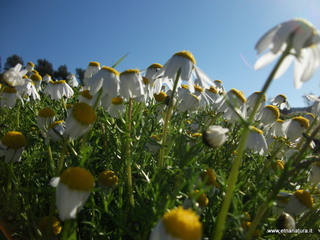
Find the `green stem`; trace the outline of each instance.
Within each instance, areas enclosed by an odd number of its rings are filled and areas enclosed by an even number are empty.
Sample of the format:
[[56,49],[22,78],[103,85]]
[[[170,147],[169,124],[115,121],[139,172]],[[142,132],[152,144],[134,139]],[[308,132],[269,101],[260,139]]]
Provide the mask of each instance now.
[[52,173],[54,173],[55,167],[54,158],[53,160],[52,150],[50,144],[50,139],[47,148],[48,146],[48,154],[50,162],[50,166]]
[[58,176],[60,175],[63,169],[65,162],[65,158],[67,153],[67,149],[68,141],[69,140],[65,139],[64,138],[63,143],[61,151],[61,155],[59,160],[57,169],[56,174]]
[[62,240],[77,240],[77,235],[76,231],[77,225],[76,220],[72,219],[69,219],[64,222],[64,223],[62,235]]
[[[239,169],[242,161],[242,157],[246,146],[247,139],[249,135],[250,131],[249,127],[253,122],[255,115],[259,108],[264,98],[265,94],[271,83],[276,73],[285,57],[290,54],[291,44],[288,44],[287,48],[282,54],[269,76],[264,85],[259,95],[252,111],[248,119],[248,126],[244,127],[242,131],[236,157],[233,163],[230,174],[228,178],[226,188],[227,186],[226,194],[222,203],[213,234],[212,239],[217,240],[221,240],[224,232],[226,219],[229,209],[235,188],[239,173]],[[251,237],[252,232],[250,232]]]
[[176,79],[175,79],[173,88],[172,93],[170,97],[169,104],[164,121],[163,129],[162,132],[161,147],[159,153],[159,170],[162,170],[165,166],[165,158],[167,146],[167,138],[169,125],[173,110],[174,104],[174,95],[176,91],[180,77],[181,69],[179,69],[176,75]]
[[126,140],[125,151],[126,159],[127,175],[128,195],[129,202],[132,208],[135,204],[134,201],[133,189],[132,178],[131,159],[131,139],[132,121],[132,116],[133,100],[131,97],[129,101],[128,116],[128,123],[126,135]]

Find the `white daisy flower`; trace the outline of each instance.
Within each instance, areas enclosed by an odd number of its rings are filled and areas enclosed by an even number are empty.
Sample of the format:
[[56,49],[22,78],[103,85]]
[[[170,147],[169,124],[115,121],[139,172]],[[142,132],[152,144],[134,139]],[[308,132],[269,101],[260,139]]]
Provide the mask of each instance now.
[[101,63],[97,62],[92,61],[91,63],[90,61],[84,73],[84,77],[83,81],[85,86],[91,85],[89,83],[91,77],[95,75],[100,69],[100,64]]
[[162,83],[162,78],[158,77],[158,78],[156,77],[158,72],[162,69],[163,66],[161,64],[155,63],[153,64],[151,64],[147,69],[144,77],[148,79],[149,83],[153,89],[153,92],[157,94],[161,91]]
[[203,133],[203,139],[204,143],[210,147],[214,148],[215,147],[219,147],[223,145],[227,140],[228,138],[227,134],[229,131],[229,129],[221,127],[222,126],[216,125],[211,125],[213,126],[209,126]]
[[316,163],[312,164],[311,169],[309,173],[308,180],[311,184],[317,184],[317,186],[320,182],[320,162],[314,162]]
[[126,105],[125,105],[122,97],[119,96],[111,99],[111,103],[107,111],[110,115],[112,117],[116,118],[120,118],[124,114],[126,109]]
[[137,69],[130,69],[125,71],[120,74],[120,94],[125,100],[129,100],[131,98],[139,98],[144,96],[143,80],[139,70]]
[[52,108],[46,107],[39,110],[37,118],[37,124],[39,129],[40,129],[44,136],[45,136],[49,126],[54,122],[56,113],[55,112]]
[[274,122],[278,120],[280,116],[280,112],[278,108],[276,106],[272,105],[268,105],[264,107],[263,107],[257,117],[257,120],[261,122],[262,124],[267,125],[273,124]]
[[26,81],[26,84],[21,86],[17,86],[16,89],[21,96],[27,100],[29,100],[30,96],[33,100],[40,100],[40,96],[37,90],[36,89],[33,81]]
[[290,110],[290,106],[287,100],[287,97],[285,95],[281,94],[278,95],[274,98],[270,100],[270,103],[273,105],[277,106],[280,110],[284,110],[285,109]]
[[81,102],[74,104],[73,109],[72,107],[71,112],[68,116],[66,120],[66,128],[64,133],[64,137],[65,135],[71,139],[77,139],[88,131],[96,120],[97,116],[95,110],[89,105],[85,103]]
[[288,44],[291,44],[290,55],[288,55],[282,63],[276,74],[275,78],[280,77],[288,68],[294,58],[295,58],[294,80],[294,84],[296,88],[300,88],[303,82],[305,82],[309,80],[320,65],[320,50],[319,46],[320,40],[320,35],[311,23],[303,19],[294,19],[282,23],[274,27],[261,37],[255,47],[259,54],[267,49],[271,49],[256,61],[254,68],[257,69],[261,68],[265,66],[281,55],[286,48]]
[[19,94],[16,88],[12,87],[7,87],[6,85],[2,91],[1,95],[0,96],[0,104],[1,108],[13,108],[16,104],[16,100],[19,99],[23,104],[23,100]]
[[301,137],[303,132],[307,130],[309,127],[309,120],[303,117],[299,116],[300,117],[294,117],[291,119],[285,121],[282,128],[285,135],[288,138],[292,141],[294,141]]
[[[257,100],[259,96],[260,93],[261,95],[261,92],[255,92],[251,94],[247,99],[246,106],[247,104],[247,114],[250,115],[253,109],[256,104]],[[266,97],[264,93],[263,99],[260,105],[258,110],[256,111],[259,112],[262,107],[263,107],[266,100]]]
[[3,152],[5,156],[5,161],[6,163],[13,162],[19,162],[21,159],[22,153],[27,142],[25,137],[21,132],[15,131],[10,131],[5,134],[1,139],[0,149],[3,149]]
[[32,74],[30,77],[30,78],[33,82],[37,91],[39,91],[41,88],[42,78],[40,74]]
[[48,127],[48,132],[46,140],[46,144],[50,143],[49,142],[49,140],[55,141],[59,141],[63,139],[63,135],[65,130],[65,124],[64,120],[58,120],[60,121],[55,121],[50,125]]
[[43,93],[50,96],[52,100],[59,100],[63,98],[63,97],[70,98],[74,93],[73,89],[67,84],[65,80],[60,80],[56,81],[49,81],[48,85],[46,87],[43,91]]
[[[89,93],[91,92],[87,89],[82,91],[79,94],[78,100],[79,102],[83,102],[91,106],[95,106],[93,105],[96,104],[96,103],[98,96],[96,93],[94,96]],[[101,99],[97,104],[97,106],[100,106],[101,104]]]
[[45,74],[42,79],[42,82],[47,83],[53,80],[52,79],[52,78],[50,74]]
[[109,94],[107,95],[111,98],[117,97],[119,94],[120,85],[119,75],[120,75],[118,71],[113,68],[109,67],[103,66],[97,73],[93,75],[89,82],[90,92],[91,95],[95,95],[102,87],[103,92],[102,95]]
[[263,134],[263,131],[253,126],[250,126],[250,131],[246,145],[247,148],[260,155],[266,155],[268,152],[268,146],[265,138]]
[[284,207],[284,211],[294,216],[294,215],[298,215],[304,212],[309,210],[313,207],[314,201],[313,197],[311,195],[308,191],[302,190],[296,190],[293,194],[293,195],[289,197],[289,200],[285,208]]
[[27,72],[29,70],[25,69],[21,70],[22,66],[19,62],[14,68],[11,68],[3,73],[2,76],[2,81],[6,84],[12,87],[13,87],[26,84],[25,83],[25,79],[23,79],[23,77]]
[[180,206],[180,207],[171,210],[163,215],[162,219],[160,219],[151,234],[149,240],[182,240],[186,239],[199,240],[202,238],[202,224],[199,220],[199,216],[191,209],[185,209]]
[[70,167],[63,171],[60,177],[54,178],[50,181],[51,186],[56,187],[56,204],[58,209],[60,221],[64,221],[70,219],[75,219],[77,214],[82,208],[86,202],[90,194],[94,187],[94,179],[91,173],[85,169],[78,167]]
[[79,86],[79,82],[78,82],[75,74],[70,73],[67,77],[68,84],[72,87],[77,87]]
[[25,68],[27,71],[29,73],[33,71],[35,66],[33,62],[29,61],[26,65]]

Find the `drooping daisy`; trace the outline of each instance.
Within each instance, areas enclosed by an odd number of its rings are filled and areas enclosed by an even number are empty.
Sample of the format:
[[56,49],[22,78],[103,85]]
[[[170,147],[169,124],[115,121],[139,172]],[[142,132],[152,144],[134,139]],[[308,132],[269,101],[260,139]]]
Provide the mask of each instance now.
[[191,112],[195,111],[199,108],[200,104],[200,98],[194,94],[190,93],[187,94],[182,96],[179,96],[178,102],[179,100],[178,108],[178,112],[183,112],[187,111]]
[[[262,92],[255,92],[251,94],[247,99],[246,106],[247,104],[247,111],[248,115],[250,115],[253,109],[256,104],[258,98],[261,93]],[[259,110],[263,107],[266,100],[266,97],[264,93],[263,99],[257,112],[259,112]]]
[[294,215],[298,215],[304,212],[309,210],[313,207],[314,201],[313,197],[312,196],[309,191],[303,190],[296,190],[293,194],[293,195],[289,197],[289,200],[285,208],[284,207],[284,211],[294,216]]
[[16,104],[16,100],[19,99],[23,104],[23,100],[19,94],[16,88],[14,87],[9,87],[5,86],[3,90],[0,97],[0,104],[1,108],[13,108]]
[[290,106],[287,100],[287,97],[285,95],[281,94],[278,95],[274,98],[270,100],[270,102],[271,104],[276,106],[280,109],[282,110],[285,109],[290,110]]
[[294,141],[301,137],[303,132],[307,130],[309,127],[309,120],[303,117],[299,116],[297,117],[293,117],[292,119],[286,120],[283,124],[283,128],[282,126],[283,131],[287,138],[288,138],[292,141]]
[[110,115],[110,116],[115,118],[119,118],[124,115],[126,108],[126,104],[125,106],[124,101],[122,97],[120,96],[116,97],[111,99],[111,103],[107,111]]
[[280,112],[278,108],[276,106],[272,105],[268,105],[264,107],[263,107],[257,117],[257,120],[261,122],[262,124],[267,125],[273,124],[274,122],[278,120],[280,116]]
[[50,74],[45,74],[42,79],[42,82],[47,83],[53,80],[52,79],[52,78]]
[[110,98],[118,97],[120,86],[119,87],[120,82],[119,77],[120,75],[118,71],[113,68],[105,66],[104,66],[95,74],[91,78],[89,83],[88,84],[90,88],[90,95],[94,95],[102,88],[103,93],[101,94],[103,95],[107,94]]
[[33,71],[35,66],[33,62],[29,61],[29,63],[28,61],[25,67],[28,73],[32,72]]
[[180,207],[173,209],[168,212],[167,211],[159,221],[152,232],[149,239],[152,240],[171,240],[175,239],[180,240],[200,240],[202,237],[202,224],[199,220],[199,216],[191,209],[183,209],[180,205]]
[[63,98],[63,97],[70,98],[74,93],[73,89],[67,84],[65,80],[60,80],[56,81],[49,81],[48,85],[46,87],[43,91],[43,93],[50,96],[52,100],[59,100]]
[[2,81],[6,84],[12,87],[13,87],[26,84],[25,83],[25,79],[23,79],[23,76],[27,73],[27,69],[25,69],[21,70],[22,66],[19,62],[14,68],[11,68],[3,73],[2,76]]
[[311,169],[309,173],[308,180],[311,184],[316,184],[317,186],[320,182],[320,162],[314,162],[316,163],[312,164]]
[[213,126],[209,126],[203,133],[203,140],[206,145],[213,148],[222,146],[227,140],[228,138],[227,134],[229,131],[229,129],[221,127],[222,126],[216,125],[211,125]]
[[236,121],[239,119],[239,115],[244,119],[246,118],[247,114],[246,104],[246,99],[243,92],[236,89],[230,89],[221,101],[220,105],[218,109],[218,112],[222,112],[225,119],[229,121]]
[[30,77],[30,78],[34,83],[37,90],[38,91],[40,90],[42,81],[42,78],[40,74],[32,74]]
[[79,82],[78,82],[75,74],[70,73],[67,77],[68,84],[72,87],[77,87],[79,86]]
[[201,108],[205,108],[210,105],[210,106],[216,102],[212,99],[211,98],[203,88],[198,85],[194,85],[195,90],[194,95],[195,95],[200,98],[200,106]]
[[47,145],[49,142],[49,140],[55,141],[59,141],[63,139],[63,135],[65,130],[65,124],[64,120],[58,120],[60,121],[55,121],[50,125],[48,127],[46,142]]
[[211,86],[205,90],[206,93],[210,98],[212,100],[211,105],[212,110],[216,110],[220,105],[223,98],[223,95],[220,94],[218,89],[215,87]]
[[91,77],[95,75],[100,69],[100,63],[98,62],[90,61],[84,73],[84,77],[83,81],[85,85],[86,86],[90,85],[89,82]]
[[54,122],[56,114],[54,110],[53,109],[49,107],[46,107],[39,110],[37,118],[37,123],[38,127],[44,135],[44,137],[47,131],[49,126]]
[[[91,95],[89,90],[88,89],[81,91],[79,94],[78,100],[79,102],[83,102],[91,106],[94,106],[95,102],[96,104],[97,98],[99,96],[95,95]],[[100,103],[97,104],[100,105]]]
[[59,177],[51,179],[51,185],[56,188],[56,204],[58,209],[60,221],[64,221],[70,219],[75,219],[77,214],[82,208],[87,200],[94,186],[94,179],[91,173],[84,168],[76,167],[68,167]]
[[250,126],[250,131],[246,145],[247,148],[260,155],[266,155],[268,152],[268,146],[265,138],[263,134],[263,131],[253,126]]
[[138,98],[144,95],[144,89],[142,83],[143,80],[139,70],[137,69],[131,69],[121,72],[120,77],[120,94],[125,100],[129,100],[131,98]]
[[66,120],[66,126],[65,130],[64,135],[70,138],[71,139],[77,139],[88,131],[96,120],[97,116],[95,110],[89,105],[85,103],[81,102],[74,104],[73,108],[71,110],[71,114],[69,114]]
[[144,77],[148,80],[150,84],[153,89],[154,93],[157,94],[161,91],[162,84],[162,80],[159,76],[157,79],[156,75],[162,68],[163,67],[161,64],[155,63],[153,64],[151,64],[147,69]]
[[33,81],[26,81],[26,83],[25,85],[17,86],[16,89],[22,98],[26,99],[27,101],[31,98],[30,97],[34,100],[40,100],[40,96],[35,86]]
[[294,80],[294,84],[296,88],[300,88],[303,82],[305,82],[309,80],[320,65],[320,50],[319,46],[320,40],[320,35],[311,23],[303,19],[293,19],[277,25],[260,38],[255,47],[259,54],[268,49],[271,50],[260,57],[255,64],[255,70],[265,66],[281,55],[289,43],[290,45],[290,55],[287,55],[277,72],[275,78],[280,77],[288,68],[294,58],[295,58]]
[[15,131],[10,131],[5,134],[1,139],[1,143],[0,148],[4,150],[5,160],[6,163],[13,162],[19,162],[21,159],[22,153],[27,143],[27,141],[25,137],[21,132]]

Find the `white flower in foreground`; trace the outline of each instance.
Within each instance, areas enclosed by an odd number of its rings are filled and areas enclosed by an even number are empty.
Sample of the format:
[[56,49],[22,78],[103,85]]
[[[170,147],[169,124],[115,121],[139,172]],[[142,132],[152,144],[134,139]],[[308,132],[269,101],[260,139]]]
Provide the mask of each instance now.
[[52,186],[57,188],[56,193],[56,204],[58,209],[60,220],[63,221],[70,219],[75,219],[77,213],[81,210],[88,198],[94,186],[94,179],[91,173],[85,169],[78,167],[69,167],[57,178],[53,178],[50,183]]
[[258,154],[261,155],[266,155],[268,152],[268,146],[265,138],[263,134],[263,131],[255,127],[251,126],[250,127],[250,131],[247,142],[246,147],[251,150],[253,150],[253,152]]
[[108,94],[109,98],[113,98],[119,95],[120,84],[119,75],[120,75],[118,71],[113,68],[105,66],[103,66],[90,80],[88,84],[90,88],[90,95],[95,95],[102,87],[103,93],[102,95]]
[[46,87],[43,91],[43,93],[50,96],[52,100],[59,100],[64,97],[69,98],[72,96],[73,96],[74,92],[71,87],[67,84],[65,80],[59,80],[57,81],[49,81],[48,85]]
[[211,125],[213,126],[209,126],[203,133],[203,139],[204,143],[210,147],[219,147],[223,145],[227,140],[228,138],[227,134],[229,131],[229,129],[221,127],[222,126],[216,125]]
[[284,211],[292,215],[297,215],[309,210],[313,207],[314,201],[313,197],[311,195],[308,191],[302,190],[296,190],[293,195],[289,197],[289,199],[288,203],[285,208]]
[[150,236],[149,240],[200,240],[202,237],[202,224],[199,220],[199,216],[191,209],[183,209],[180,205],[180,207],[173,209],[168,212],[166,212],[156,225]]
[[270,100],[270,102],[271,104],[276,106],[281,110],[285,109],[290,110],[290,106],[287,100],[287,97],[285,95],[281,94],[278,95],[274,98]]
[[23,78],[23,77],[27,72],[29,70],[25,69],[21,70],[22,66],[19,62],[14,68],[11,68],[3,73],[2,75],[2,79],[1,80],[6,84],[12,87],[23,85],[24,85],[26,80],[24,79]]
[[19,99],[23,104],[23,100],[19,94],[16,88],[14,87],[9,87],[5,86],[0,96],[0,104],[1,108],[13,108],[16,104],[16,100]]
[[130,69],[125,71],[121,72],[120,77],[120,94],[125,100],[129,100],[131,98],[139,98],[143,96],[144,96],[143,80],[139,70],[137,69]]
[[15,131],[10,131],[5,134],[1,139],[1,143],[0,148],[4,150],[5,160],[6,163],[13,162],[18,162],[21,160],[21,156],[25,146],[27,142],[25,137],[21,132]]
[[75,104],[71,110],[71,112],[68,116],[66,120],[66,128],[64,134],[66,136],[70,138],[71,139],[77,139],[88,131],[96,120],[97,117],[94,108],[87,104],[82,102],[80,102]]
[[282,127],[283,131],[287,138],[288,138],[292,141],[294,141],[301,137],[303,132],[309,128],[309,120],[303,117],[299,116],[300,117],[294,117],[291,119],[287,120],[284,122]]
[[311,23],[303,19],[293,19],[277,25],[260,38],[255,47],[259,54],[265,50],[270,48],[270,51],[266,53],[257,60],[254,66],[256,70],[265,66],[281,55],[286,48],[288,44],[291,44],[290,55],[288,55],[282,63],[277,72],[275,78],[280,77],[288,68],[294,58],[295,58],[294,80],[294,84],[296,88],[300,88],[303,82],[305,82],[309,80],[320,65],[320,50],[319,46],[320,40],[320,35]]

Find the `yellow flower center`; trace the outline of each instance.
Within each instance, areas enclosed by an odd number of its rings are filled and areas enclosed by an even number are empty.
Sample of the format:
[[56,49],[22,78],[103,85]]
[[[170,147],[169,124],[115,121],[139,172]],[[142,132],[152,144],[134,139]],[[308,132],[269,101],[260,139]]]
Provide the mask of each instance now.
[[123,103],[123,98],[119,96],[118,97],[112,98],[112,104],[117,105],[119,105]]
[[48,107],[46,107],[42,109],[38,112],[38,116],[41,117],[46,118],[50,118],[51,116],[51,118],[55,116],[55,111],[52,109]]
[[48,128],[50,129],[51,128],[55,127],[57,125],[64,123],[64,120],[60,120],[58,121],[54,121],[51,125],[50,124]]
[[253,126],[248,127],[250,128],[250,130],[255,132],[261,135],[263,135],[263,131]]
[[128,70],[121,72],[120,75],[131,74],[138,74],[141,72],[137,69],[128,69]]
[[233,88],[234,89],[229,90],[244,103],[246,102],[246,99],[243,92]]
[[88,99],[92,99],[93,97],[90,93],[90,91],[88,90],[84,90],[80,93],[81,95],[82,96]]
[[164,102],[168,96],[165,92],[161,91],[160,90],[159,94],[154,94],[154,97],[157,102]]
[[190,209],[183,209],[181,206],[166,213],[165,213],[162,220],[166,230],[171,236],[179,239],[188,240],[192,240],[201,239],[202,235],[202,225],[197,214]]
[[14,87],[10,87],[6,86],[3,90],[3,92],[8,93],[17,93],[17,91]]
[[82,124],[87,125],[91,124],[95,122],[97,117],[94,108],[87,104],[82,102],[78,102],[80,103],[76,103],[73,108],[73,112],[72,112],[75,119],[79,121]]
[[198,85],[194,85],[195,90],[199,92],[204,92],[203,88],[202,88],[199,86]]
[[62,230],[61,222],[55,217],[52,217],[52,219],[48,216],[44,216],[46,217],[41,218],[38,225],[39,225],[39,228],[42,233],[43,234],[44,234],[49,231],[51,231],[51,234],[55,236],[60,234]]
[[300,123],[301,126],[307,129],[308,127],[309,129],[309,120],[303,117],[299,116],[297,117],[293,117],[292,120],[297,121],[299,123]]
[[155,141],[160,142],[161,140],[160,136],[158,135],[153,135],[149,137]]
[[153,63],[155,64],[151,64],[148,68],[162,68],[163,66],[162,65],[158,63]]
[[276,122],[283,123],[284,123],[284,120],[280,119],[277,119]]
[[194,57],[191,52],[187,51],[182,51],[175,53],[174,56],[178,56],[183,57],[188,59],[194,64],[196,64],[196,61]]
[[280,112],[278,108],[279,107],[277,107],[273,105],[269,105],[265,106],[265,108],[271,110],[277,120],[280,116]]
[[37,74],[33,74],[32,76],[31,74],[31,78],[30,76],[31,80],[36,81],[41,81],[42,79],[41,75]]
[[212,86],[209,86],[211,87],[207,90],[213,93],[217,94],[218,92],[217,88],[216,88]]
[[285,95],[281,94],[277,95],[282,97],[284,102],[288,99],[287,98]]
[[94,185],[94,179],[91,173],[85,169],[80,167],[68,167],[60,176],[60,180],[63,184],[67,185],[70,189],[84,191],[90,191],[93,189]]
[[54,84],[66,84],[66,81],[65,80],[61,80],[55,81],[50,80],[49,83]]
[[73,104],[66,104],[66,108],[68,109],[72,109],[73,108]]
[[99,182],[106,186],[113,186],[118,184],[118,178],[114,171],[110,170],[106,170],[106,171],[101,172],[98,177]]
[[281,169],[282,171],[284,168],[284,162],[281,160],[276,160],[275,164],[274,162],[274,167],[277,168]]
[[216,80],[213,82],[220,84],[222,84],[222,81],[220,80]]
[[213,169],[209,168],[208,168],[202,172],[201,177],[202,180],[206,182],[204,183],[209,186],[212,185],[218,188],[220,186],[218,182],[217,181],[217,177]]
[[189,86],[184,84],[182,84],[181,87],[187,90],[189,89]]
[[298,199],[300,203],[309,208],[312,208],[313,206],[314,200],[309,192],[304,190],[296,190],[294,194],[294,196]]
[[105,66],[104,65],[101,69],[101,70],[105,70],[110,71],[108,72],[115,74],[113,75],[119,76],[120,74],[118,71],[113,68]]
[[200,207],[204,208],[208,206],[209,202],[209,200],[205,193],[200,193],[200,191],[198,190],[194,190],[193,195],[195,198]]
[[34,67],[35,66],[33,62],[29,61],[30,62],[26,63],[32,67]]
[[100,63],[99,62],[91,61],[90,63],[89,61],[89,66],[96,67],[100,67]]
[[3,145],[7,146],[7,147],[15,149],[19,149],[25,146],[27,142],[25,137],[21,132],[15,131],[12,131],[8,132],[3,136],[1,140]]
[[201,137],[202,135],[202,133],[195,133],[191,134],[191,136],[197,138],[197,137]]
[[143,78],[143,83],[146,85],[150,84],[149,83],[149,82],[148,78],[143,77],[142,80]]
[[39,72],[38,71],[34,69],[33,71],[32,69],[32,73],[35,74],[39,74]]

